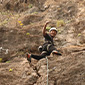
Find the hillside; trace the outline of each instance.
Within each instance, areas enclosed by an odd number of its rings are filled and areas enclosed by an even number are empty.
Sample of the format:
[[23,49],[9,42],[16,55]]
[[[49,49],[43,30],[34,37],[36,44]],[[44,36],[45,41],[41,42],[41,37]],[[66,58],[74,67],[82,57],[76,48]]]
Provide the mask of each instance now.
[[56,27],[58,31],[58,33],[55,38],[54,41],[55,44],[57,49],[62,53],[62,56],[52,55],[48,56],[48,62],[49,74],[48,79],[49,85],[85,85],[85,17],[85,0],[35,0],[27,0],[27,2],[24,1],[26,0],[1,0],[0,5],[0,85],[47,85],[47,66],[46,59],[42,59],[39,61],[32,59],[32,63],[31,64],[27,61],[26,57],[26,53],[28,52],[30,53],[39,54],[38,50],[38,46],[43,44],[44,40],[42,34],[42,29],[45,24],[46,21],[50,21],[50,22],[47,27],[47,31],[52,27]]

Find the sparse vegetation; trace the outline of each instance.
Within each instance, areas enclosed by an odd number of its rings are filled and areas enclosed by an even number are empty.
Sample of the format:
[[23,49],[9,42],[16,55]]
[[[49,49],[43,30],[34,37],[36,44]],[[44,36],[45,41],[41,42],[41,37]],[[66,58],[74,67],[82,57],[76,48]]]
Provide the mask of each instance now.
[[31,8],[34,6],[31,4],[29,4],[28,7]]

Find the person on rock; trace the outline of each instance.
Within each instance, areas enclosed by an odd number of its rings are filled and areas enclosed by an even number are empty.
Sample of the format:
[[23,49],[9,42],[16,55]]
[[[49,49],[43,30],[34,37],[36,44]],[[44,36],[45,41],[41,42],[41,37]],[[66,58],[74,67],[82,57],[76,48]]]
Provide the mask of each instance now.
[[56,35],[57,33],[57,29],[54,27],[52,27],[49,31],[49,33],[46,32],[46,27],[49,22],[47,22],[44,27],[43,30],[43,36],[45,39],[45,43],[41,46],[39,47],[39,51],[42,53],[40,55],[36,55],[27,53],[26,57],[27,55],[27,60],[31,62],[31,58],[33,58],[37,60],[39,60],[46,57],[47,55],[48,57],[51,53],[55,54],[60,55],[62,54],[58,52],[58,51],[54,46],[53,39]]

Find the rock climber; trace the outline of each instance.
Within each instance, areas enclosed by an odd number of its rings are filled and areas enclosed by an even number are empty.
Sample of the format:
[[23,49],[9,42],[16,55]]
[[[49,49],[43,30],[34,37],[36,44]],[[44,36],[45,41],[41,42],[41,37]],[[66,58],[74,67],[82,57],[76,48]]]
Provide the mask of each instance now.
[[53,39],[56,35],[57,33],[57,29],[54,27],[52,27],[49,31],[49,33],[46,32],[46,27],[49,22],[46,22],[46,23],[43,29],[43,35],[45,39],[45,43],[41,46],[40,45],[39,49],[41,52],[41,54],[40,55],[36,55],[27,53],[26,57],[27,55],[27,60],[31,62],[31,58],[33,58],[37,60],[39,60],[46,57],[47,55],[48,57],[51,53],[55,54],[60,55],[62,54],[58,52],[58,51],[54,46]]

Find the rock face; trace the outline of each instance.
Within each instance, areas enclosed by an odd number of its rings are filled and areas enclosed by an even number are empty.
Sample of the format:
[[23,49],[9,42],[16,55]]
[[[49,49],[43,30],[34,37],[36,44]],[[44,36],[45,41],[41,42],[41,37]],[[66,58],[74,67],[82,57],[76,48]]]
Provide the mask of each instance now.
[[[71,50],[75,48],[73,47],[71,47],[69,51],[72,52],[71,54],[67,55],[60,56],[54,55],[54,56],[52,55],[48,57],[48,62],[49,72],[49,76],[48,76],[49,78],[48,83],[49,81],[49,85],[83,85],[85,84],[84,77],[85,73],[83,73],[85,70],[84,65],[85,67],[84,63],[85,65],[84,61],[85,57],[84,59],[85,53],[85,48],[82,47],[78,48],[82,50],[80,52],[76,46],[75,49],[76,50]],[[45,81],[47,80],[46,77],[47,79],[46,72],[47,72],[46,67],[46,60],[44,59],[42,60],[37,63],[37,67],[39,75],[41,75],[39,79],[38,80],[37,85],[46,85],[47,82]],[[66,47],[65,49],[67,49]]]
[[34,60],[33,58],[31,63],[28,62],[26,58],[26,54],[27,52],[37,54],[39,54],[38,49],[37,51],[38,46],[43,44],[44,40],[42,34],[42,29],[46,21],[52,21],[48,24],[47,29],[48,32],[48,28],[52,27],[56,27],[58,31],[58,33],[54,40],[55,46],[62,54],[62,56],[54,55],[47,56],[48,60],[48,85],[85,85],[85,18],[84,20],[85,14],[85,1],[83,0],[69,0],[71,1],[63,0],[27,0],[27,3],[25,3],[25,0],[1,0],[0,9],[0,85],[47,85],[47,61],[45,58],[38,61]]
[[[50,54],[52,55],[48,56],[48,81],[49,85],[84,85],[85,83],[85,67],[84,69],[85,65],[85,47],[83,46],[79,46],[81,47],[74,46],[76,47],[65,48],[61,49],[63,53],[63,55],[62,56],[54,55]],[[30,65],[29,62],[25,59],[27,58],[23,58],[17,57],[19,58],[15,58],[8,63],[7,62],[5,63],[0,63],[0,79],[1,77],[0,84],[3,85],[8,85],[6,84],[12,85],[16,84],[17,85],[46,85],[47,83],[47,61],[46,59],[42,59],[36,63],[34,64],[33,60],[32,58],[32,62]],[[66,50],[64,49],[68,50],[66,54],[63,50]],[[70,54],[67,54],[68,53]],[[13,70],[10,70],[11,69]]]

